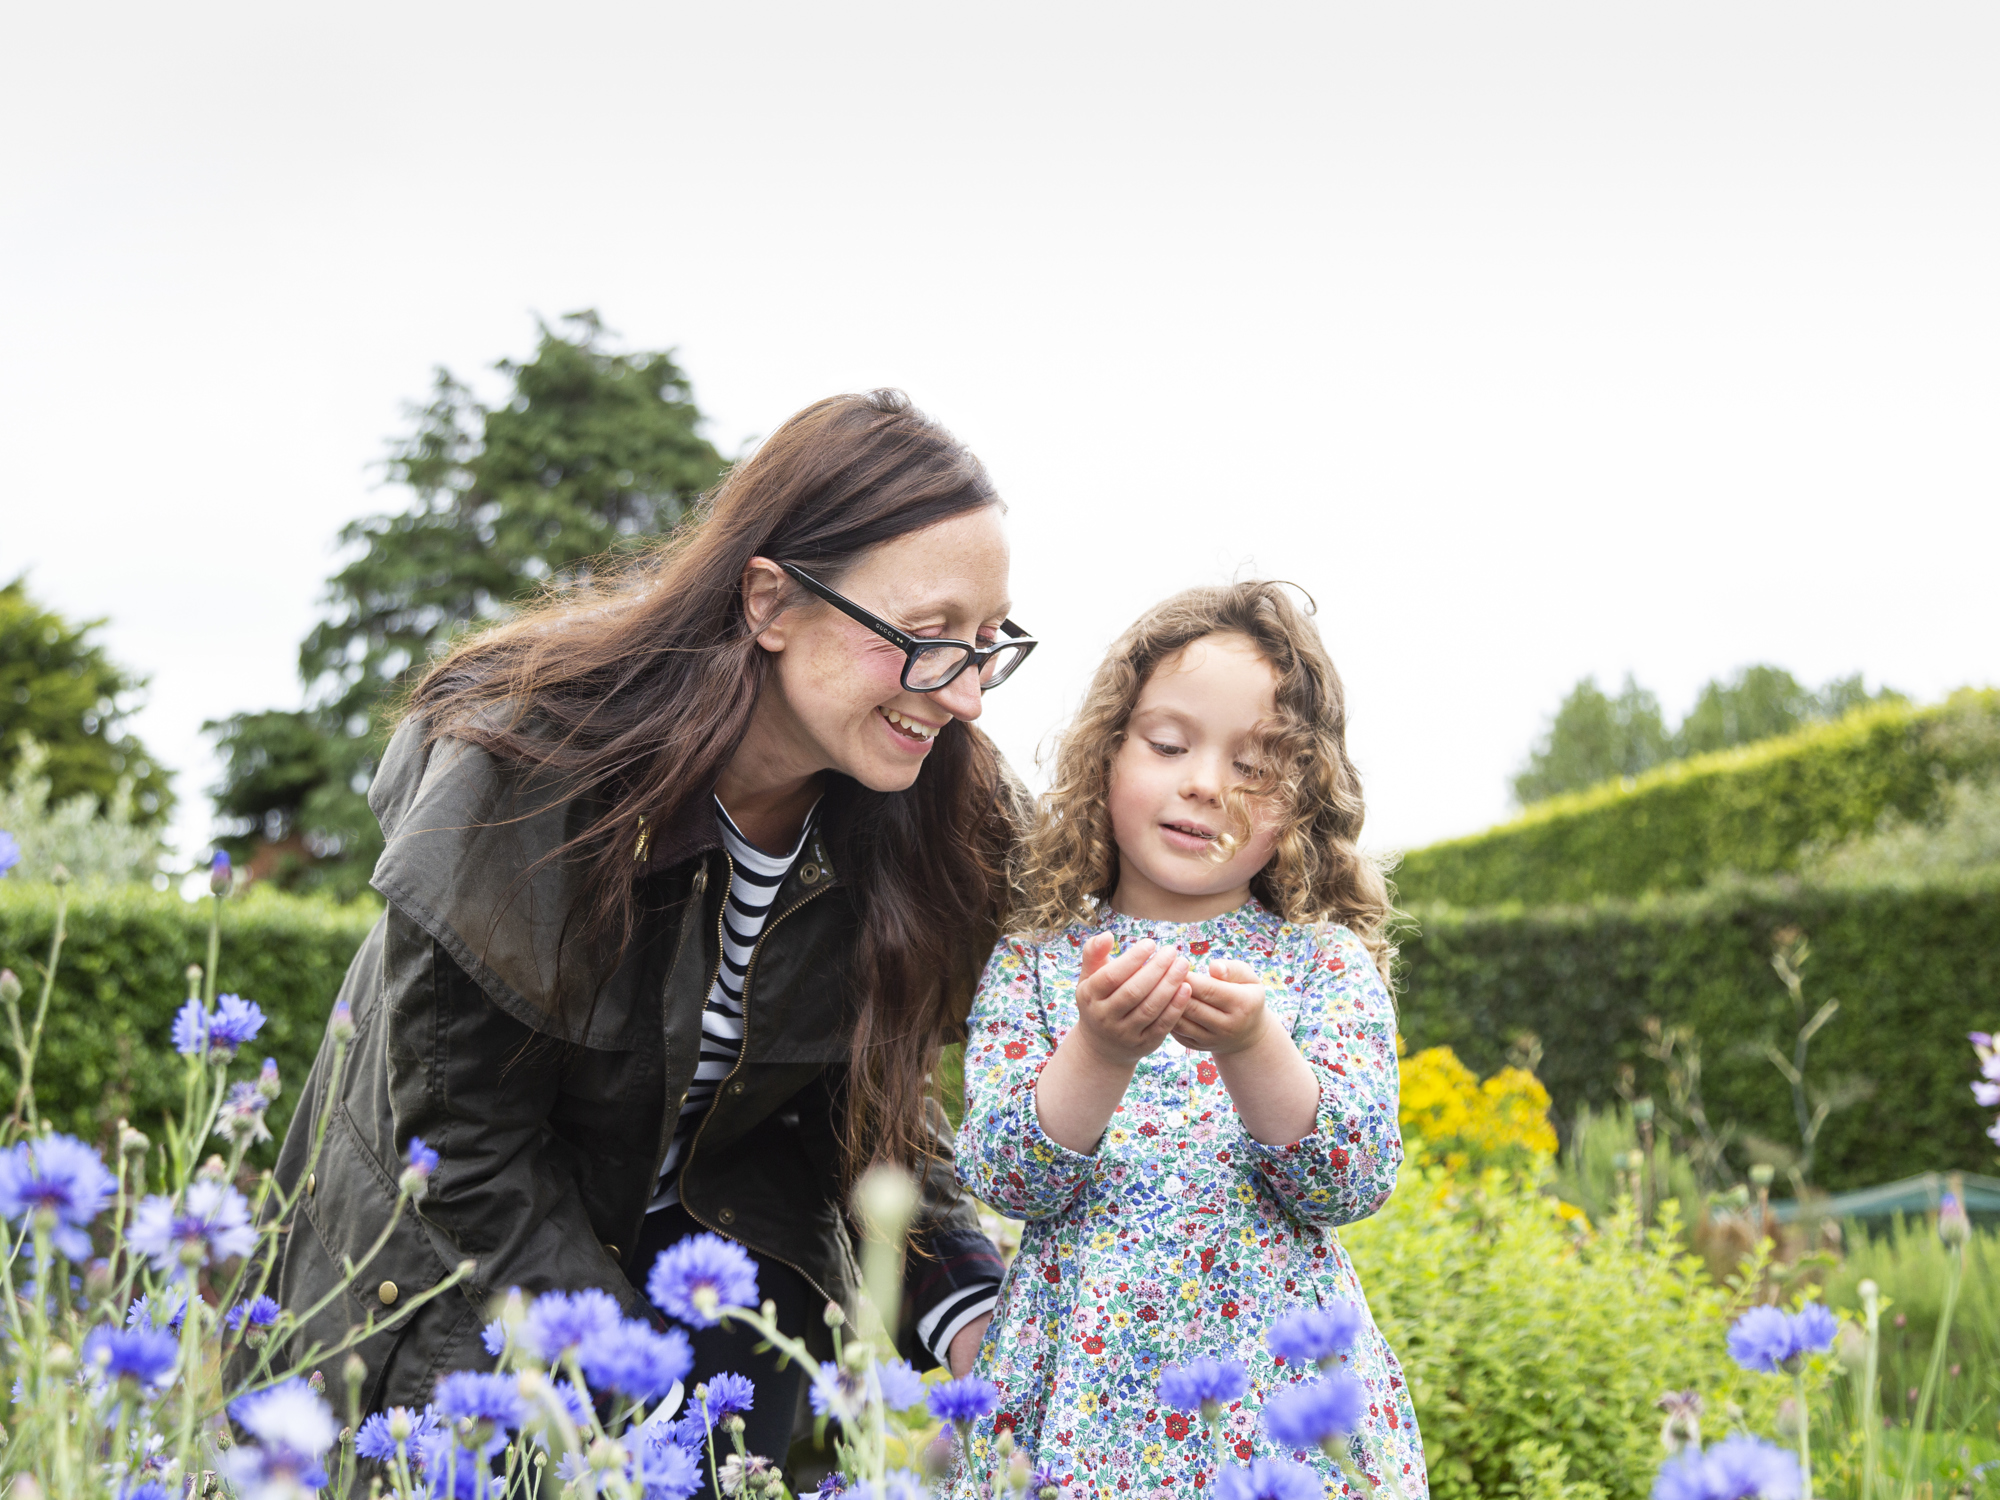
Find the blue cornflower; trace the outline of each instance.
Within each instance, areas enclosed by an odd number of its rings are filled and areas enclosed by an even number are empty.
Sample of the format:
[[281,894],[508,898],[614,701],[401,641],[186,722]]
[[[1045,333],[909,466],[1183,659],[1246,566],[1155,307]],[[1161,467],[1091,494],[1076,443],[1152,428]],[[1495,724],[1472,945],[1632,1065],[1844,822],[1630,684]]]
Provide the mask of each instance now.
[[612,1391],[637,1400],[653,1400],[665,1395],[692,1367],[692,1350],[684,1333],[677,1329],[661,1333],[638,1321],[626,1321],[587,1336],[578,1349],[577,1360],[593,1390]]
[[238,1302],[225,1316],[225,1325],[231,1332],[242,1331],[246,1328],[252,1333],[268,1329],[274,1325],[281,1312],[280,1304],[267,1295],[260,1295],[253,1300]]
[[[479,1454],[453,1441],[448,1432],[441,1430],[428,1434],[421,1442],[419,1463],[432,1496],[448,1500],[501,1500],[507,1484],[505,1470],[480,1478]],[[504,1439],[485,1445],[488,1456],[504,1444]]]
[[923,1404],[926,1398],[926,1388],[921,1378],[907,1360],[898,1359],[876,1366],[875,1372],[883,1406],[889,1411],[902,1411]]
[[20,852],[18,843],[12,834],[0,829],[0,878],[4,876],[20,862]]
[[1217,1476],[1214,1493],[1217,1500],[1321,1500],[1323,1489],[1322,1482],[1303,1466],[1288,1460],[1260,1458],[1253,1460],[1247,1470],[1230,1465]]
[[487,1353],[497,1359],[507,1347],[507,1333],[504,1321],[496,1318],[483,1326],[481,1333],[481,1342]]
[[255,1248],[257,1238],[245,1199],[232,1186],[210,1179],[200,1179],[187,1188],[184,1205],[177,1213],[173,1199],[156,1194],[143,1200],[134,1214],[125,1239],[132,1249],[148,1257],[157,1273],[183,1280],[204,1265],[248,1254]]
[[1273,1394],[1262,1412],[1265,1429],[1279,1446],[1288,1450],[1320,1448],[1357,1429],[1368,1409],[1368,1392],[1359,1380],[1344,1373],[1333,1373],[1295,1385]]
[[1233,1361],[1225,1362],[1204,1356],[1163,1370],[1158,1383],[1159,1400],[1171,1408],[1189,1414],[1199,1413],[1205,1420],[1212,1419],[1229,1403],[1240,1398],[1247,1389],[1247,1371],[1243,1364]]
[[386,1462],[395,1459],[399,1442],[404,1445],[406,1459],[419,1454],[421,1441],[437,1430],[436,1415],[430,1407],[415,1411],[408,1407],[396,1406],[385,1411],[372,1414],[363,1421],[355,1436],[355,1452],[362,1457]]
[[399,1179],[399,1189],[416,1201],[422,1201],[427,1194],[429,1179],[439,1165],[439,1154],[427,1145],[421,1137],[413,1136],[409,1142],[406,1167]]
[[1799,1356],[1829,1348],[1838,1330],[1837,1321],[1823,1304],[1808,1303],[1796,1314],[1787,1314],[1775,1307],[1763,1306],[1750,1309],[1730,1328],[1726,1344],[1733,1359],[1745,1370],[1770,1373],[1793,1367]]
[[166,1328],[178,1331],[181,1327],[187,1308],[187,1293],[168,1288],[156,1298],[143,1294],[130,1304],[125,1321],[127,1327]]
[[991,1382],[972,1376],[940,1382],[931,1387],[928,1394],[929,1410],[934,1417],[962,1430],[968,1429],[975,1423],[992,1412],[997,1402],[998,1388]]
[[328,1481],[319,1461],[338,1436],[339,1427],[326,1403],[301,1379],[294,1378],[230,1403],[229,1414],[256,1442],[224,1450],[217,1463],[223,1474],[246,1493],[284,1493],[288,1488],[310,1490],[324,1487]]
[[755,1386],[749,1378],[733,1372],[721,1372],[696,1386],[690,1397],[689,1412],[704,1412],[712,1425],[726,1417],[750,1412],[754,1408]]
[[527,1310],[520,1336],[521,1345],[534,1357],[553,1366],[595,1334],[616,1328],[623,1319],[617,1301],[604,1291],[594,1288],[575,1293],[551,1292],[536,1298]]
[[844,1474],[837,1470],[828,1473],[821,1479],[815,1492],[815,1500],[832,1500],[846,1491],[849,1487],[849,1482]]
[[95,1367],[110,1383],[130,1382],[136,1387],[154,1386],[163,1387],[168,1383],[177,1360],[178,1343],[172,1333],[147,1327],[122,1330],[100,1325],[88,1334],[82,1344],[82,1362],[87,1367]]
[[199,1000],[190,998],[177,1013],[171,1030],[174,1047],[184,1055],[195,1057],[212,1053],[225,1058],[234,1057],[237,1048],[254,1038],[262,1028],[265,1017],[259,1006],[232,994],[218,996],[216,1011],[207,1013]]
[[898,1469],[889,1473],[881,1480],[864,1480],[848,1492],[862,1500],[930,1500],[931,1493],[922,1476],[908,1469]]
[[232,882],[232,874],[230,856],[224,851],[218,850],[213,856],[211,863],[210,878],[210,887],[213,894],[224,895],[229,892]]
[[1792,1500],[1800,1493],[1800,1473],[1796,1456],[1754,1437],[1734,1436],[1711,1446],[1706,1452],[1690,1447],[1667,1460],[1657,1474],[1651,1493],[1653,1500]]
[[508,1375],[458,1370],[439,1378],[433,1402],[441,1427],[448,1427],[460,1446],[492,1452],[504,1446],[508,1433],[520,1426],[525,1413],[516,1380]]
[[755,1264],[741,1246],[712,1234],[703,1233],[681,1239],[660,1254],[648,1278],[647,1291],[653,1302],[674,1318],[700,1328],[715,1326],[724,1309],[756,1306],[758,1290]]
[[831,1361],[822,1361],[812,1377],[809,1392],[809,1400],[814,1414],[847,1424],[855,1421],[866,1407],[866,1389],[864,1377],[858,1372]]
[[116,1190],[116,1181],[93,1148],[71,1135],[54,1133],[25,1140],[0,1153],[0,1217],[19,1223],[41,1214],[55,1250],[73,1262],[89,1259],[91,1247],[87,1228]]
[[641,1489],[646,1500],[687,1500],[702,1487],[701,1467],[695,1455],[661,1428],[644,1429],[636,1444],[627,1443],[632,1449],[629,1471],[630,1480]]
[[273,1139],[263,1117],[271,1101],[254,1083],[236,1082],[231,1085],[224,1100],[218,1109],[215,1132],[233,1144],[253,1144]]
[[149,1479],[136,1482],[128,1480],[121,1483],[116,1491],[116,1500],[169,1500],[169,1493],[165,1485],[159,1481]]
[[1283,1361],[1298,1364],[1318,1364],[1324,1369],[1335,1363],[1339,1354],[1347,1351],[1366,1324],[1366,1315],[1360,1307],[1348,1302],[1336,1302],[1330,1307],[1301,1308],[1278,1319],[1266,1331],[1266,1342],[1273,1354]]
[[1812,1352],[1822,1352],[1830,1349],[1837,1334],[1839,1325],[1836,1317],[1825,1305],[1817,1302],[1806,1302],[1791,1318],[1794,1355]]

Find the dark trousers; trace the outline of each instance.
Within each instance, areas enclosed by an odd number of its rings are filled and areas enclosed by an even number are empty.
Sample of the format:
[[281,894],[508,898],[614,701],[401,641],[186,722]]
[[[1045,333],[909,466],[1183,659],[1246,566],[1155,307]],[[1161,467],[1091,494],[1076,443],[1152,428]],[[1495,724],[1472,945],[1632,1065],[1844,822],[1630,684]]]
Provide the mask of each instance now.
[[[684,1386],[690,1404],[696,1387],[711,1376],[727,1372],[748,1377],[755,1385],[754,1407],[745,1417],[746,1451],[783,1465],[792,1443],[794,1422],[807,1372],[791,1361],[780,1371],[777,1350],[756,1351],[759,1336],[739,1325],[721,1325],[707,1329],[687,1329],[695,1361]],[[788,1337],[803,1338],[810,1319],[824,1312],[818,1297],[807,1281],[789,1266],[755,1255],[760,1299],[776,1303],[776,1324]],[[682,1238],[707,1231],[678,1204],[646,1216],[633,1276],[641,1289],[659,1253]],[[717,1463],[734,1452],[734,1444],[719,1431],[714,1442]]]

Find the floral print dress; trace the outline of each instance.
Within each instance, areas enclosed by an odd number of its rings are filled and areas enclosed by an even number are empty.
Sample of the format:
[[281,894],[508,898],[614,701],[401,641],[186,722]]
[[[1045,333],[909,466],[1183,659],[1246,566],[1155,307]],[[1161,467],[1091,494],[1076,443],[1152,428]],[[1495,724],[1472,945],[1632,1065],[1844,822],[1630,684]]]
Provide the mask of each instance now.
[[[991,1471],[991,1446],[1002,1430],[1083,1500],[1135,1493],[1196,1495],[1214,1476],[1214,1451],[1200,1422],[1160,1406],[1154,1390],[1162,1368],[1201,1355],[1244,1362],[1251,1388],[1223,1419],[1237,1461],[1288,1455],[1337,1480],[1334,1464],[1322,1454],[1282,1453],[1263,1432],[1257,1414],[1269,1393],[1315,1372],[1279,1362],[1262,1342],[1267,1325],[1297,1307],[1366,1300],[1335,1228],[1373,1213],[1392,1191],[1401,1157],[1394,1010],[1367,952],[1347,928],[1291,926],[1254,900],[1223,916],[1191,925],[1142,921],[1109,911],[1045,944],[1004,941],[989,960],[970,1018],[965,1064],[967,1110],[957,1140],[958,1176],[975,1195],[1027,1224],[980,1351],[978,1370],[1001,1390],[995,1418],[972,1444],[981,1473]],[[1194,960],[1241,959],[1263,976],[1268,1006],[1320,1079],[1322,1100],[1312,1133],[1288,1147],[1265,1146],[1246,1133],[1212,1058],[1168,1039],[1138,1067],[1094,1154],[1076,1154],[1044,1134],[1034,1099],[1040,1069],[1078,1018],[1074,1002],[1082,942],[1095,930],[1113,932],[1120,948],[1148,937]],[[1409,1500],[1427,1493],[1421,1442],[1399,1365],[1371,1320],[1345,1361],[1371,1391],[1366,1446],[1391,1465]],[[952,1494],[970,1500],[977,1487],[961,1472]],[[1379,1481],[1376,1462],[1357,1444],[1354,1457]]]

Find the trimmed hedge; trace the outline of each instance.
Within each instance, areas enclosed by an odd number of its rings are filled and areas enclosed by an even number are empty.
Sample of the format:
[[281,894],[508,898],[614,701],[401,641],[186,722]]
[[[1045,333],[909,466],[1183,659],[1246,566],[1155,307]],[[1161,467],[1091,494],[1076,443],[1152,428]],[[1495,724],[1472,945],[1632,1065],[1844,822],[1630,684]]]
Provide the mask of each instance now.
[[[156,1136],[164,1118],[182,1107],[183,1060],[170,1045],[171,1021],[186,995],[185,968],[205,961],[210,905],[137,886],[71,887],[66,939],[36,1067],[35,1084],[40,1111],[63,1129],[96,1141],[121,1114]],[[224,904],[218,987],[260,1004],[267,1023],[239,1060],[233,1076],[252,1077],[262,1056],[276,1057],[286,1089],[271,1111],[270,1128],[280,1138],[318,1047],[325,1020],[350,960],[380,911],[373,903],[342,905],[260,889]],[[0,882],[0,967],[12,968],[24,983],[23,1027],[30,1025],[53,925],[56,891],[49,885]],[[19,1079],[10,1046],[0,1048],[0,1098],[10,1105]]]
[[1703,1091],[1710,1120],[1792,1146],[1798,1141],[1789,1088],[1757,1045],[1768,1038],[1789,1056],[1797,1020],[1770,963],[1774,932],[1797,926],[1812,942],[1804,977],[1810,1007],[1837,997],[1841,1010],[1812,1041],[1807,1080],[1857,1074],[1875,1085],[1874,1097],[1831,1116],[1820,1135],[1814,1181],[1831,1190],[1875,1184],[1929,1169],[1990,1170],[1994,1152],[1983,1132],[1990,1119],[1970,1095],[1974,1063],[1965,1033],[2000,1024],[2000,877],[1988,874],[1927,886],[1817,889],[1792,881],[1733,883],[1698,894],[1537,910],[1425,908],[1415,913],[1422,929],[1403,938],[1399,1004],[1409,1048],[1447,1045],[1482,1075],[1503,1066],[1513,1037],[1532,1031],[1544,1046],[1539,1072],[1565,1124],[1581,1101],[1602,1107],[1614,1101],[1619,1064],[1635,1066],[1641,1090],[1665,1097],[1660,1069],[1643,1052],[1645,1018],[1692,1026],[1701,1045]]
[[1860,709],[1837,722],[1740,748],[1667,764],[1629,782],[1612,782],[1535,805],[1514,821],[1474,835],[1409,852],[1395,875],[1400,900],[1407,905],[1436,901],[1474,908],[1513,900],[1535,905],[1695,889],[1717,874],[1772,875],[1793,870],[1808,849],[1874,830],[1887,813],[1922,819],[1937,807],[1941,782],[2000,771],[2000,691],[1966,689],[1930,709],[1891,703]]

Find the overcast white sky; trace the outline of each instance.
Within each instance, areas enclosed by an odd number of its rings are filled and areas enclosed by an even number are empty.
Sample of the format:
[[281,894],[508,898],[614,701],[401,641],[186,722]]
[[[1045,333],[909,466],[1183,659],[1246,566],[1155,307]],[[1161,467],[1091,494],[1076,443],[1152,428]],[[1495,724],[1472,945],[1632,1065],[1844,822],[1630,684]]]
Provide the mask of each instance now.
[[154,680],[138,731],[179,777],[182,851],[199,853],[215,769],[198,724],[237,710],[298,704],[295,658],[344,520],[403,502],[371,469],[439,362],[465,375],[533,349],[534,319],[594,305],[633,347],[676,346],[726,453],[823,393],[896,383],[974,444],[1013,504],[1017,613],[1047,644],[986,717],[1024,771],[1115,632],[1166,591],[1250,567],[1306,584],[1346,679],[1376,846],[1411,846],[1504,817],[1508,774],[1573,681],[1634,671],[1678,713],[1708,676],[1767,659],[1814,681],[1856,670],[1922,697],[1999,678],[1994,576],[2000,532],[2000,8],[1980,3],[1791,3],[1005,4],[114,4],[15,7],[0,59],[0,571],[74,617],[109,615],[112,651]]

